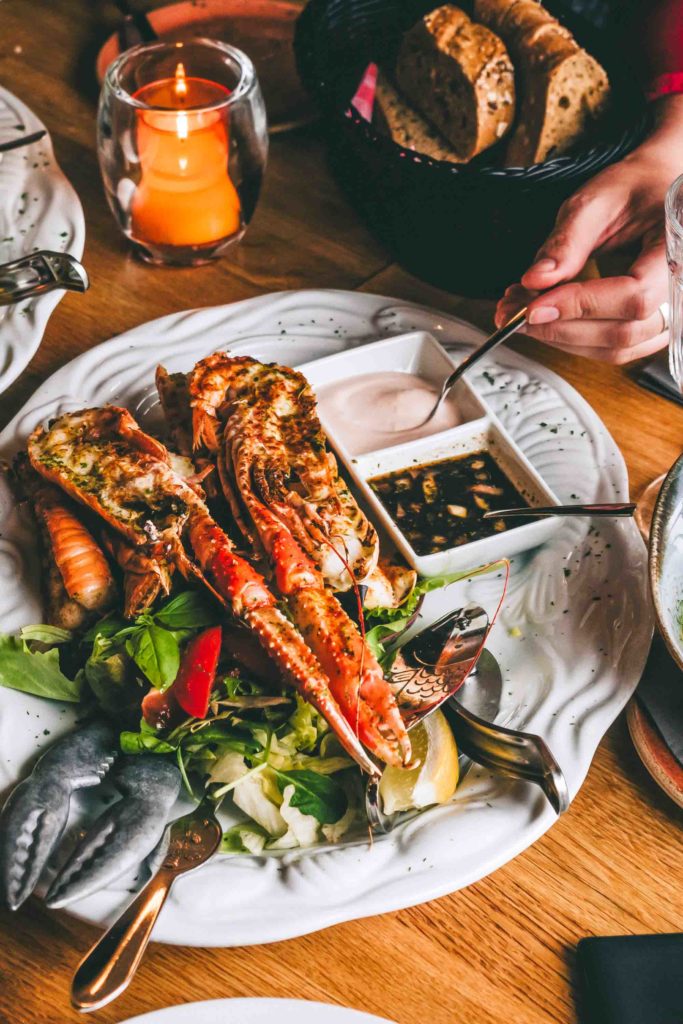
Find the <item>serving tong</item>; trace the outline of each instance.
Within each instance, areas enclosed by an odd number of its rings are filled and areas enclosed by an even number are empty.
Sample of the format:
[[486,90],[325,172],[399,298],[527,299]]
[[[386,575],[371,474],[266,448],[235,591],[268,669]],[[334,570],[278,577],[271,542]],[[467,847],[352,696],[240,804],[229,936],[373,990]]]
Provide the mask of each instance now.
[[82,264],[70,254],[46,250],[42,250],[0,265],[0,306],[8,306],[56,289],[61,289],[84,292],[89,288],[88,276]]
[[[500,726],[479,717],[454,697],[469,677],[475,674],[481,653],[487,657],[489,675],[500,675],[500,669],[490,652],[481,652],[489,629],[489,620],[485,611],[474,604],[451,612],[415,635],[399,648],[391,676],[400,710],[410,730],[443,705],[460,751],[472,761],[496,773],[532,782],[540,786],[556,813],[560,815],[568,809],[570,798],[566,781],[558,764],[544,740],[536,735]],[[366,809],[372,829],[380,833],[388,833],[407,819],[404,813],[388,816],[383,812],[379,784],[371,778],[366,785]]]

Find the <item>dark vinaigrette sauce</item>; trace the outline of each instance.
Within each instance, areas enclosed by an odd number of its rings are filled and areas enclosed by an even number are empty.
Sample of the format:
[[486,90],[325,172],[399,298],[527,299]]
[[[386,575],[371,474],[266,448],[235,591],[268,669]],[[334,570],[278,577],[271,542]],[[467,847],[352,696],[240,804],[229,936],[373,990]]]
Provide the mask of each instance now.
[[529,503],[523,497],[487,451],[479,451],[461,456],[406,468],[369,479],[369,484],[418,555],[436,553],[504,531],[529,520],[516,519],[483,519],[483,513],[497,508],[528,507]]

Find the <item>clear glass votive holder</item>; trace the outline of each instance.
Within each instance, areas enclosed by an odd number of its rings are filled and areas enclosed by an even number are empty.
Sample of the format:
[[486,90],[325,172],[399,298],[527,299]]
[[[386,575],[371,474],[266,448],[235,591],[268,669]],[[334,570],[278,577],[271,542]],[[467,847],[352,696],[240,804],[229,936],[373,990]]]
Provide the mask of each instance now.
[[255,210],[267,159],[268,141],[265,107],[252,61],[240,50],[216,40],[198,39],[185,42],[157,42],[134,47],[118,57],[107,70],[100,95],[97,126],[98,157],[107,198],[119,226],[145,260],[158,264],[196,267],[218,257],[243,236]]

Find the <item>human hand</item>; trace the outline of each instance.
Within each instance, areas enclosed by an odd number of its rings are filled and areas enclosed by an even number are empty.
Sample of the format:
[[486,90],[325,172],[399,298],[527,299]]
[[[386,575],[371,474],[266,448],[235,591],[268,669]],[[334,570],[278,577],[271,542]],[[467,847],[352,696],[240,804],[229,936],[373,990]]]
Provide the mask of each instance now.
[[[604,170],[565,202],[558,213],[555,228],[539,252],[536,263],[523,275],[521,282],[508,288],[496,311],[496,325],[500,325],[523,305],[529,305],[528,323],[523,330],[535,338],[577,354],[618,364],[648,356],[666,345],[668,337],[660,307],[667,297],[668,281],[664,235],[664,199],[669,186],[681,170],[680,154],[683,143],[683,94],[661,101],[659,124],[652,136],[624,160]],[[641,243],[639,255],[623,276],[573,282],[593,253],[610,251],[635,242]]]

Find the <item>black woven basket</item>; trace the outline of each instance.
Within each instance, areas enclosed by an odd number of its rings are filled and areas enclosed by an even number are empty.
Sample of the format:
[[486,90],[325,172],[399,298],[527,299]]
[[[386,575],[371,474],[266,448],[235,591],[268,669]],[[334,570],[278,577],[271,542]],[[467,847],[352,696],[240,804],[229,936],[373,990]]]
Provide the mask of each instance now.
[[433,284],[468,296],[494,296],[522,275],[552,227],[559,205],[595,173],[630,152],[646,135],[650,119],[635,75],[628,66],[617,20],[610,18],[604,31],[579,16],[560,0],[551,0],[545,5],[606,68],[612,84],[614,100],[609,118],[601,125],[601,137],[582,149],[525,169],[496,167],[497,146],[463,167],[419,156],[377,133],[349,104],[370,61],[392,65],[403,32],[435,5],[434,0],[311,0],[298,20],[295,46],[301,78],[321,105],[333,170],[348,195],[372,229],[406,268]]

